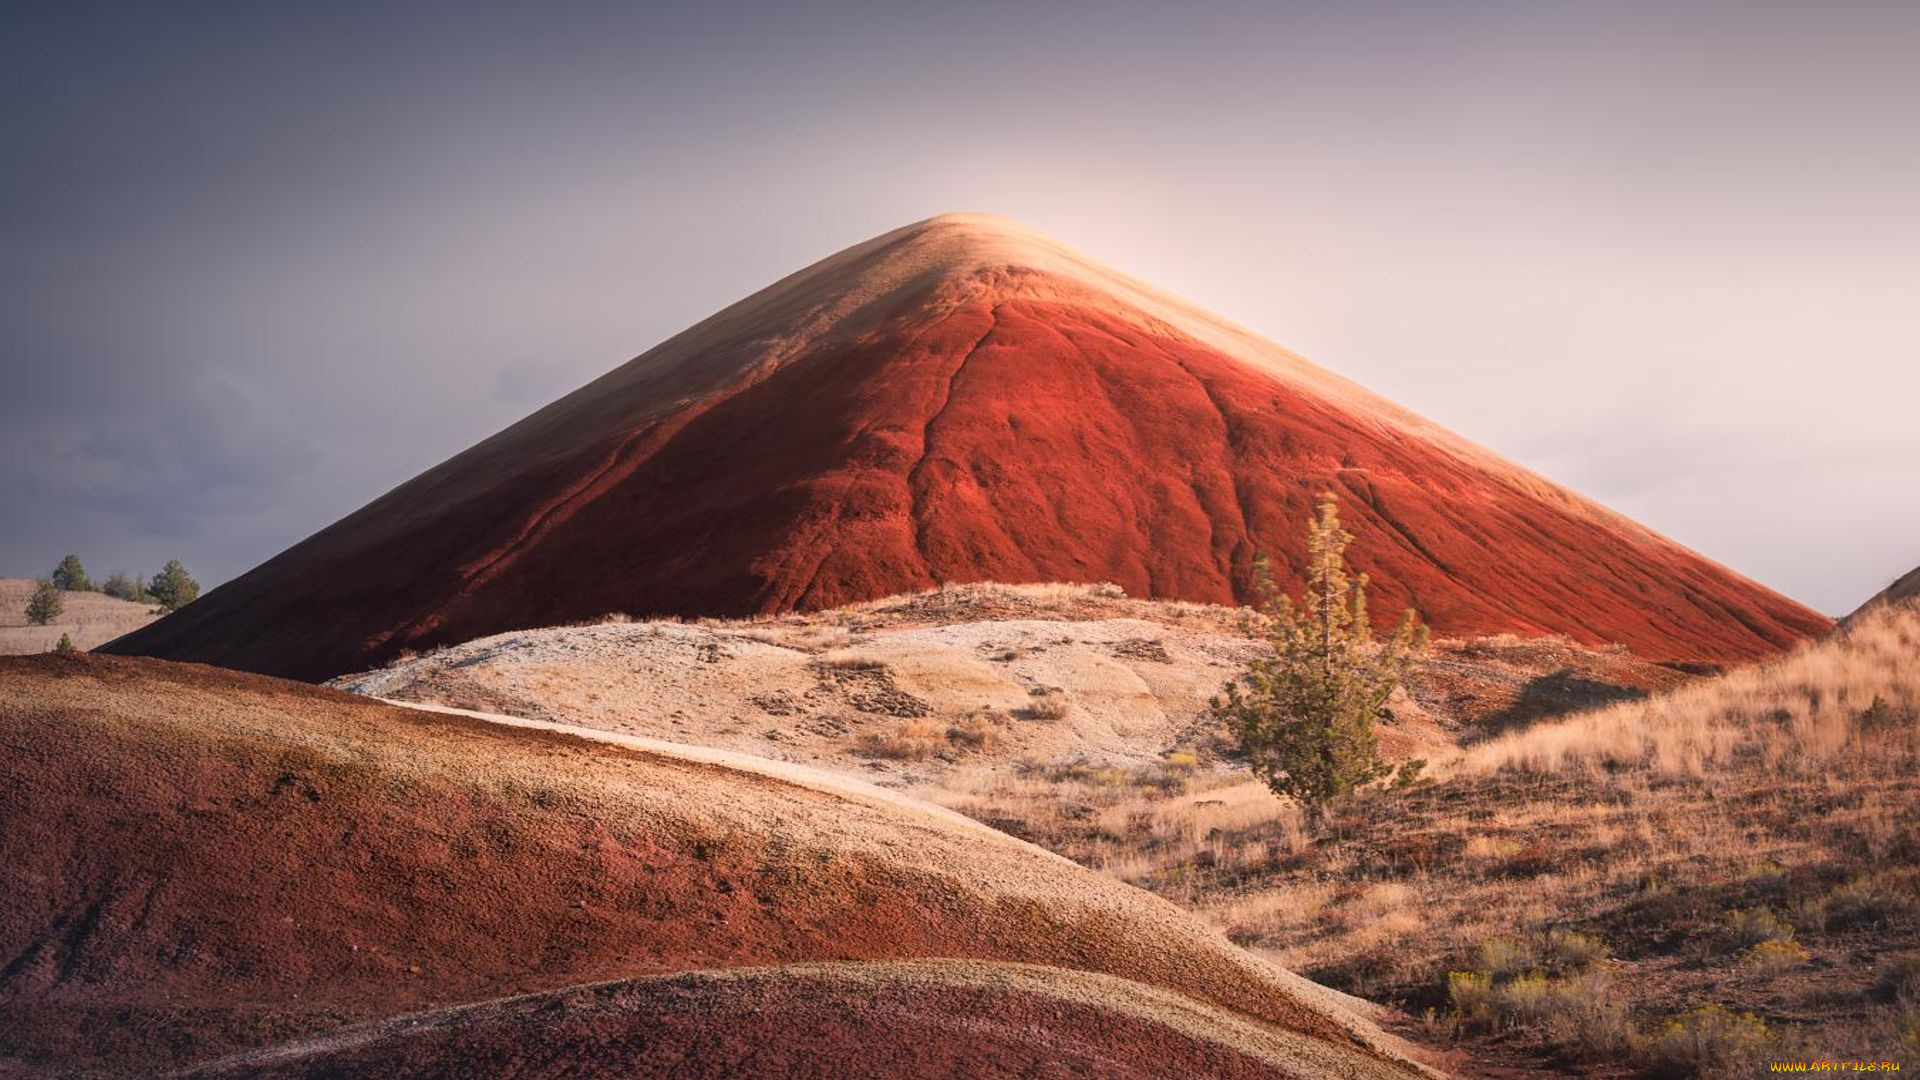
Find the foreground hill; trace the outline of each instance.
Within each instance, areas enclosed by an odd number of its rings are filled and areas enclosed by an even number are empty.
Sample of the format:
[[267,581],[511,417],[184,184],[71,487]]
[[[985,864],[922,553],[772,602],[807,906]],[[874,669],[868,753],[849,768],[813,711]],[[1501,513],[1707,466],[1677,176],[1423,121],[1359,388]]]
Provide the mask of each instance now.
[[31,625],[24,612],[37,583],[32,578],[0,578],[0,655],[20,655],[48,652],[65,633],[78,649],[90,649],[149,624],[159,617],[158,606],[121,600],[96,592],[62,592],[63,612],[54,622],[43,626]]
[[368,667],[409,650],[606,615],[729,616],[827,608],[950,582],[1112,581],[1137,596],[1223,603],[1248,599],[1255,553],[1271,549],[1282,586],[1297,586],[1301,526],[1320,491],[1341,493],[1359,567],[1373,574],[1377,613],[1416,606],[1441,634],[1560,633],[1587,644],[1618,642],[1651,659],[1738,661],[1765,657],[1829,626],[1828,620],[1269,343],[1007,221],[955,214],[908,226],[841,252],[746,299],[428,472],[112,649],[317,680]]
[[[1338,997],[1236,949],[1172,906],[950,813],[830,777],[716,752],[404,709],[317,688],[197,666],[78,655],[0,660],[0,1076],[92,1069],[135,1076],[288,1043],[274,1066],[291,1075],[493,1075],[511,1056],[521,1076],[624,1075],[618,1054],[604,1070],[577,1048],[641,1033],[685,1075],[786,1075],[813,1043],[794,1042],[790,1061],[752,1043],[751,1011],[803,1016],[816,1000],[864,1001],[863,979],[879,1013],[844,1021],[874,1043],[835,1050],[812,1071],[931,1076],[971,1051],[931,1040],[973,1038],[975,1011],[1030,1018],[1035,1027],[997,1033],[1014,1074],[1060,1054],[1085,1060],[1111,1032],[1153,1072],[1180,1073],[1174,1050],[1195,1043],[1236,1074],[1412,1076],[1389,1041]],[[884,964],[941,958],[930,970]],[[543,1001],[495,1002],[527,993],[556,995]],[[554,993],[616,979],[627,986]],[[253,1075],[253,1066],[227,1064],[222,1075]]]
[[1377,1067],[1183,996],[1107,976],[1044,967],[939,960],[808,965],[702,972],[578,988],[400,1019],[232,1059],[191,1074],[197,1080],[319,1080],[344,1076],[438,1080],[455,1064],[467,1075],[669,1077],[675,1080],[725,1080],[745,1076],[839,1080],[846,1077],[1099,1077],[1114,1080],[1164,1080],[1167,1076],[1260,1079],[1372,1074]]

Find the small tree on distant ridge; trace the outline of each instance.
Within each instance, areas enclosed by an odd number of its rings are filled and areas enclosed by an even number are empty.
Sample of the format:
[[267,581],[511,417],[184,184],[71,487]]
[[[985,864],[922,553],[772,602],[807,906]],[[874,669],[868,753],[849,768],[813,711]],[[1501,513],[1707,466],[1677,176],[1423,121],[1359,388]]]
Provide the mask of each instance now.
[[122,572],[115,572],[105,581],[100,590],[103,594],[114,598],[132,602],[150,602],[152,598],[138,577],[131,577]]
[[[1226,727],[1257,773],[1276,793],[1294,798],[1316,825],[1327,806],[1394,771],[1378,759],[1373,719],[1424,654],[1427,634],[1414,611],[1408,610],[1391,636],[1380,642],[1373,641],[1366,605],[1367,575],[1349,576],[1343,556],[1353,537],[1340,526],[1337,497],[1329,492],[1320,500],[1318,518],[1309,525],[1306,590],[1298,605],[1278,589],[1264,554],[1255,562],[1255,583],[1265,624],[1259,631],[1273,647],[1274,656],[1255,660],[1211,702],[1211,714]],[[1409,781],[1419,767],[1410,761]]]
[[68,633],[63,633],[52,651],[57,654],[70,655],[79,652]]
[[75,554],[66,554],[50,575],[50,579],[55,586],[64,591],[92,591],[94,586],[87,576],[80,559]]
[[31,625],[48,625],[64,611],[64,602],[59,589],[50,579],[39,579],[26,607],[25,615]]
[[147,590],[153,599],[169,612],[175,611],[196,599],[201,587],[185,570],[179,560],[169,560],[164,566],[162,571],[154,576]]

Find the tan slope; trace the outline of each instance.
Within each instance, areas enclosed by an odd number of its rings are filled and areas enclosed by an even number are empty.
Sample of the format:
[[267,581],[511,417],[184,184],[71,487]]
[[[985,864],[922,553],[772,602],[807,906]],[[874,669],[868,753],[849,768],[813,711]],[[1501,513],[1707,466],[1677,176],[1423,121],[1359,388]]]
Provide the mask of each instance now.
[[[1153,769],[1169,751],[1200,751],[1205,765],[1216,734],[1201,722],[1210,698],[1263,647],[1241,631],[1241,613],[1226,608],[1132,599],[1095,587],[970,585],[823,612],[744,621],[612,623],[518,631],[480,639],[331,683],[370,696],[555,720],[615,732],[712,746],[854,774],[926,795],[936,789],[966,790],[980,772],[1041,764]],[[1630,697],[1685,682],[1688,676],[1615,650],[1583,650],[1564,641],[1440,641],[1410,697],[1396,698],[1380,731],[1388,755],[1436,757],[1464,736],[1483,736],[1549,713]]]

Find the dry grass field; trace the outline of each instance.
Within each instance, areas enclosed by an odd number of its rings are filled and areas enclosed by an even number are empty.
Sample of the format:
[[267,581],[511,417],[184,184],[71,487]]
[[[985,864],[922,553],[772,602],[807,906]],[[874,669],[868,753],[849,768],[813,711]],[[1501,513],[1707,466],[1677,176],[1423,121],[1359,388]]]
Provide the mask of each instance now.
[[1432,780],[1411,790],[1371,792],[1331,818],[1327,834],[1310,843],[1296,814],[1253,784],[1169,763],[1159,769],[1017,776],[944,801],[964,812],[1203,912],[1234,939],[1334,987],[1401,1007],[1413,1025],[1464,1048],[1489,1068],[1577,1075],[1751,1075],[1768,1060],[1920,1058],[1920,612],[1910,605],[1864,612],[1839,635],[1765,666],[1495,736],[1433,763]]
[[30,625],[24,612],[36,583],[30,579],[0,578],[0,655],[23,655],[51,651],[63,633],[68,635],[78,649],[90,649],[147,624],[159,617],[157,606],[119,600],[97,592],[63,592],[64,611],[53,623],[43,626]]

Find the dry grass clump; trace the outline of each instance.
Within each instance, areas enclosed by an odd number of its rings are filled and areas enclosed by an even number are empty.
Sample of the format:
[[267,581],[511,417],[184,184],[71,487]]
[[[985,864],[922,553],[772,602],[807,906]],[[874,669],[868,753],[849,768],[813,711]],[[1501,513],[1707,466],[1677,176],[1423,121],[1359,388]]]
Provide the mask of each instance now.
[[1799,916],[1802,921],[1828,932],[1865,930],[1920,921],[1920,867],[1889,868],[1857,875],[1801,906]]
[[1793,940],[1761,942],[1741,954],[1742,967],[1763,974],[1779,974],[1808,963],[1810,955],[1806,949]]
[[947,726],[931,720],[915,719],[905,720],[883,731],[863,733],[858,742],[859,750],[868,756],[901,761],[921,761],[936,757],[950,760],[965,752],[993,752],[1004,746],[1007,717],[991,710],[981,710]]
[[1577,1060],[1601,1060],[1621,1056],[1632,1042],[1634,1031],[1625,999],[1617,990],[1605,943],[1598,937],[1556,928],[1526,938],[1496,937],[1480,943],[1474,968],[1447,974],[1448,1011],[1442,1021],[1444,1030],[1455,1036],[1465,1033],[1502,1034],[1524,1030],[1536,1032],[1540,1040]]
[[791,625],[785,622],[768,624],[741,624],[724,621],[710,621],[703,620],[702,624],[722,629],[730,637],[811,654],[819,654],[846,648],[851,640],[849,633],[842,627],[823,625]]
[[1589,968],[1608,959],[1608,948],[1600,937],[1553,926],[1527,938],[1497,937],[1481,942],[1477,951],[1479,970],[1495,975],[1509,975],[1527,971],[1567,972]]
[[1071,711],[1071,701],[1065,690],[1055,687],[1035,687],[1031,690],[1028,703],[1021,709],[1021,713],[1026,719],[1045,722],[1055,722],[1065,719]]
[[1735,1013],[1714,1003],[1690,1010],[1670,1020],[1640,1049],[1638,1057],[1658,1076],[1709,1077],[1756,1074],[1766,1060],[1783,1056],[1775,1035],[1761,1018],[1750,1012]]
[[1451,1033],[1503,1034],[1527,1030],[1574,1059],[1589,1061],[1617,1058],[1629,1049],[1635,1036],[1626,1004],[1616,989],[1612,974],[1601,967],[1556,977],[1535,971],[1501,980],[1485,972],[1464,971],[1450,973],[1448,981],[1450,1013],[1445,1022]]
[[[1223,771],[1191,751],[1176,751],[1151,766],[1121,766],[1092,761],[1022,762],[1011,773],[993,772],[971,790],[936,793],[935,800],[1002,830],[1046,846],[1082,864],[1199,908],[1207,876],[1195,868],[1270,862],[1303,849],[1307,840],[1297,810],[1277,799],[1261,785]],[[1274,833],[1252,840],[1242,839],[1249,832]]]
[[838,673],[889,673],[888,665],[882,661],[853,654],[828,654],[821,657],[813,662],[814,669],[824,674]]
[[906,720],[882,732],[869,732],[862,735],[859,741],[861,751],[873,757],[906,761],[916,761],[928,759],[947,744],[945,731],[938,724],[922,720]]
[[975,752],[992,752],[1001,748],[1005,741],[1004,729],[1007,718],[990,710],[981,710],[970,715],[949,727],[945,733],[949,744]]
[[1728,916],[1727,923],[1732,935],[1735,949],[1750,949],[1757,946],[1787,942],[1793,940],[1795,929],[1791,923],[1780,918],[1764,907],[1754,907],[1733,912]]

